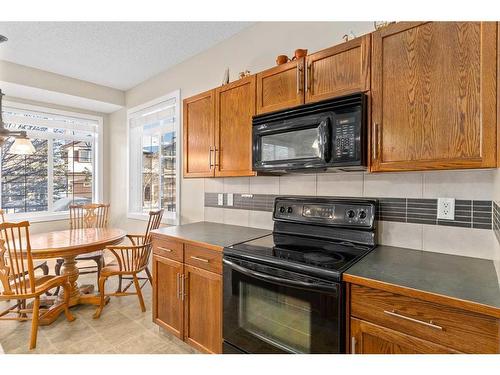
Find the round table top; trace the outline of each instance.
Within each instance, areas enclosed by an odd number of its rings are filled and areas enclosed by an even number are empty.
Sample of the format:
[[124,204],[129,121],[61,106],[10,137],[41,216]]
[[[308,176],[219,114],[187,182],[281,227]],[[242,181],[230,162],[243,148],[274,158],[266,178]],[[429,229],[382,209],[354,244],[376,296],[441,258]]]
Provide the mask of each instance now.
[[104,249],[107,246],[121,242],[127,233],[121,229],[115,228],[98,228],[96,229],[74,229],[35,234],[30,237],[30,241],[33,259],[41,259],[70,256],[74,256]]

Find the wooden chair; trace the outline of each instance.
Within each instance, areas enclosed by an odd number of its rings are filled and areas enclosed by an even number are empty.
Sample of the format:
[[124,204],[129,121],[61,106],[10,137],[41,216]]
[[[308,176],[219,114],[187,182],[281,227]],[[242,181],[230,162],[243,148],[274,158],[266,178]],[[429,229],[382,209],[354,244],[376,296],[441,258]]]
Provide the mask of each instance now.
[[[34,262],[34,270],[41,269],[44,275],[48,275],[49,271],[49,267],[48,266],[47,261],[36,261],[38,262]],[[0,223],[4,223],[5,221],[5,214],[3,209],[0,209]]]
[[[137,275],[147,268],[152,246],[150,242],[145,244],[125,246],[111,246],[105,247],[115,256],[116,263],[104,267],[101,271],[99,282],[100,304],[93,317],[95,319],[99,318],[105,305],[105,296],[119,296],[138,295],[140,305],[142,312],[146,311],[145,305],[141,290],[141,286]],[[135,292],[118,291],[108,294],[105,293],[105,283],[108,278],[113,276],[127,276],[131,277],[135,286]]]
[[[83,205],[69,205],[70,219],[70,229],[99,228],[105,228],[108,224],[109,210],[110,204],[85,204]],[[78,267],[81,274],[97,273],[97,280],[99,280],[101,270],[104,265],[103,250],[99,250],[91,253],[79,255],[76,259],[78,261],[86,261],[90,260],[95,262],[97,266],[88,266]],[[59,275],[63,263],[63,259],[57,259],[55,269],[56,274]],[[55,293],[59,292],[58,288]]]
[[[35,276],[29,236],[29,222],[25,221],[18,223],[0,223],[0,231],[2,235],[0,242],[0,280],[4,290],[0,292],[0,300],[17,300],[18,302],[0,313],[0,320],[15,320],[24,321],[28,320],[27,314],[32,314],[31,336],[29,348],[33,350],[36,346],[39,319],[46,310],[40,308],[40,296],[53,288],[62,286],[64,290],[65,315],[69,322],[75,319],[69,310],[70,288],[70,282],[68,276],[56,276],[46,275],[39,277]],[[27,299],[34,299],[32,308],[26,308]]]
[[[128,234],[127,237],[133,245],[142,245],[146,244],[151,243],[151,231],[159,228],[162,218],[164,211],[163,209],[155,211],[149,211],[149,218],[145,233],[146,234]],[[149,269],[146,265],[145,271],[147,278],[142,277],[138,277],[139,280],[149,280],[152,286],[152,277]],[[132,280],[132,277],[123,276],[119,275],[119,283],[117,293],[123,292],[121,291],[123,279]],[[131,286],[132,282],[130,282],[126,288],[122,291],[124,292]],[[143,284],[141,288],[145,285]]]

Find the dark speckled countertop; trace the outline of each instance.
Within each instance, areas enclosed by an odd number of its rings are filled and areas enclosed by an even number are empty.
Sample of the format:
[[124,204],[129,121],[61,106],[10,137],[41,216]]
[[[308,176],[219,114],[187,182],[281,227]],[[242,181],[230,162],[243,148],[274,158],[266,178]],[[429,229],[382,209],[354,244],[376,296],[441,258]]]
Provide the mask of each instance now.
[[152,231],[155,235],[161,235],[202,246],[213,248],[220,250],[224,247],[264,236],[273,233],[269,230],[260,229],[242,226],[231,225],[209,222],[199,222],[194,223],[162,228]]
[[500,317],[500,283],[494,262],[489,260],[430,252],[387,246],[379,246],[344,273],[344,280],[369,286],[374,282],[373,288],[379,282],[381,286],[388,284],[430,294],[434,297],[441,298],[443,303],[449,298],[457,307],[460,302],[473,309]]

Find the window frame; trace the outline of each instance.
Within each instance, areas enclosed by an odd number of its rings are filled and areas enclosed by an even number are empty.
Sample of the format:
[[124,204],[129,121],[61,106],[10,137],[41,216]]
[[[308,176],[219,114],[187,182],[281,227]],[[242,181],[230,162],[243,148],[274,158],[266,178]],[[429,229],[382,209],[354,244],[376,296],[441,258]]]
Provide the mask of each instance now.
[[167,94],[131,108],[127,110],[127,122],[126,126],[127,138],[127,198],[127,218],[138,220],[149,220],[149,214],[142,212],[133,212],[130,207],[131,175],[131,170],[132,160],[136,161],[139,156],[133,156],[130,144],[130,139],[131,119],[133,119],[135,113],[159,104],[175,97],[176,102],[174,114],[175,118],[174,128],[176,133],[176,159],[175,163],[176,171],[176,199],[176,210],[174,214],[165,210],[161,223],[173,225],[179,225],[180,221],[181,199],[180,200],[181,190],[180,188],[181,184],[181,145],[182,141],[181,126],[181,117],[180,88]]
[[[103,117],[94,115],[57,109],[36,105],[27,104],[11,101],[3,101],[4,107],[8,107],[28,111],[47,113],[95,121],[97,122],[96,132],[96,136],[94,141],[95,157],[93,161],[93,177],[94,181],[92,194],[94,202],[101,202],[103,198],[103,133]],[[32,212],[14,213],[6,214],[6,220],[28,220],[31,222],[43,222],[69,219],[69,211],[56,212],[48,211],[42,212]],[[48,192],[53,190],[53,158],[49,154],[48,159]],[[54,141],[47,137],[49,144]],[[49,201],[49,208],[53,204]],[[30,135],[30,131],[28,131],[28,136]]]

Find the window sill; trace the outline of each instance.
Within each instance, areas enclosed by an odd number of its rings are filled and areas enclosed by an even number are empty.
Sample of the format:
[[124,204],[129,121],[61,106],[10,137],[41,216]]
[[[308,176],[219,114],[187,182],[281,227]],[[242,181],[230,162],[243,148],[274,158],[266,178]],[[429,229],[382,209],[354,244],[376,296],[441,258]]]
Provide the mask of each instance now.
[[[150,220],[149,219],[149,214],[145,213],[138,213],[130,212],[127,214],[127,218],[130,219],[146,221]],[[167,217],[164,215],[161,222],[162,224],[173,225],[178,225],[179,223],[177,218],[171,217]]]
[[69,213],[67,210],[66,212],[50,213],[29,213],[7,214],[6,217],[6,221],[12,221],[17,222],[24,221],[28,221],[32,223],[43,222],[56,221],[69,220]]

